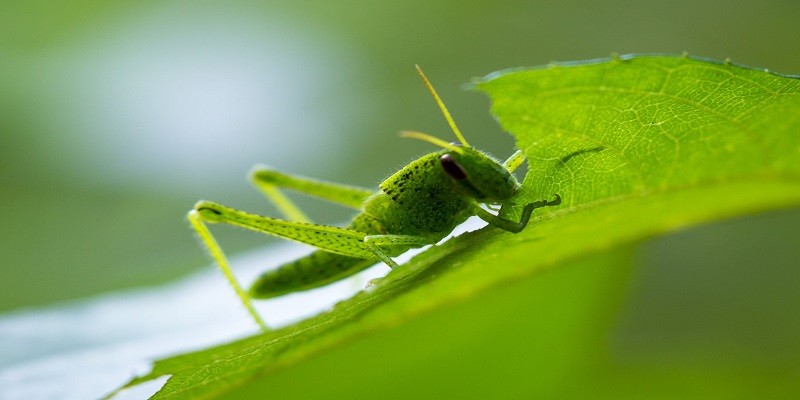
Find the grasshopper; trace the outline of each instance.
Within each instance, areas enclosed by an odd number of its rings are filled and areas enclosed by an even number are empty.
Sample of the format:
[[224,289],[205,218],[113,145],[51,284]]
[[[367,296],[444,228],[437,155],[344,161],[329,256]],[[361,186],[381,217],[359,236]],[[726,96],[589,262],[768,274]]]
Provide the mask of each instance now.
[[[401,136],[418,139],[440,147],[439,151],[425,155],[407,165],[382,182],[378,190],[331,183],[283,173],[264,166],[256,167],[250,175],[251,182],[267,196],[287,219],[279,219],[252,214],[209,201],[199,201],[188,214],[187,218],[257,324],[265,331],[270,330],[251,304],[251,299],[265,299],[323,286],[354,274],[381,261],[393,269],[399,266],[392,258],[410,249],[437,243],[470,216],[477,216],[492,226],[515,233],[525,228],[534,209],[561,204],[560,196],[556,194],[553,200],[541,200],[525,205],[519,221],[504,219],[484,209],[481,205],[500,206],[505,205],[520,185],[512,173],[525,159],[519,150],[503,163],[470,146],[456,125],[446,107],[418,65],[417,71],[458,140],[454,144],[420,132],[402,131]],[[306,256],[264,273],[252,284],[247,292],[239,285],[220,246],[207,228],[206,223],[225,223],[311,245],[319,249]],[[359,211],[346,228],[313,224],[279,189],[288,189],[352,208]]]

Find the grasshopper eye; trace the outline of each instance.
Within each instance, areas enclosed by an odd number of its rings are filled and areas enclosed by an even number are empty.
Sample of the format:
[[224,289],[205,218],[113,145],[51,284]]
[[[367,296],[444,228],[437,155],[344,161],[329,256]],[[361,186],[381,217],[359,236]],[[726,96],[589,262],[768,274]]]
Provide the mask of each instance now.
[[440,159],[441,165],[445,172],[451,177],[456,180],[463,180],[467,178],[467,175],[463,168],[454,160],[450,154],[444,154]]

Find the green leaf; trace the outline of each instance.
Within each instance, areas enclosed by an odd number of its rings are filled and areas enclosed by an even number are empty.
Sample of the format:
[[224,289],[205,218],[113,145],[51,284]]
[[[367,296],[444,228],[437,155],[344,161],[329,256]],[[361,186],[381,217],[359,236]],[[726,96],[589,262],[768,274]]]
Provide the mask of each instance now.
[[704,390],[718,394],[775,395],[798,390],[796,368],[800,352],[788,353],[781,362],[763,362],[755,374],[743,360],[707,360],[687,366],[667,363],[650,370],[618,363],[606,339],[619,317],[637,243],[679,228],[729,217],[800,205],[800,80],[753,69],[685,57],[641,56],[496,72],[474,85],[491,96],[493,113],[528,156],[529,171],[513,206],[502,211],[514,216],[525,203],[560,194],[563,204],[542,210],[528,228],[516,235],[489,228],[466,234],[429,249],[352,299],[340,303],[330,312],[280,330],[206,350],[158,361],[151,374],[134,380],[132,384],[167,374],[172,378],[154,398],[286,398],[379,396],[383,398],[450,397],[633,397],[656,390],[665,395],[703,397]]
[[[800,158],[798,81],[763,71],[680,57],[641,57],[575,65],[552,65],[546,68],[497,73],[477,84],[478,88],[489,93],[493,101],[493,111],[505,129],[517,137],[518,145],[528,156],[531,173],[525,181],[526,191],[540,194],[561,193],[570,207],[587,206],[601,202],[614,202],[680,190],[710,188],[754,182],[759,185],[796,185]],[[725,201],[747,201],[754,193],[745,191]],[[751,199],[760,202],[768,199]]]

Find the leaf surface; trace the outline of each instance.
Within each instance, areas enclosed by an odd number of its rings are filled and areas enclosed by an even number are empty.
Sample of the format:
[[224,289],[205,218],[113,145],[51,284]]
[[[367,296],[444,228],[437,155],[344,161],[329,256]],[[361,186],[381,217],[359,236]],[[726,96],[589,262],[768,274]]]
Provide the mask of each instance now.
[[[526,203],[560,194],[563,205],[539,210],[526,230],[515,235],[488,228],[457,237],[430,249],[379,281],[374,287],[338,304],[332,311],[287,328],[210,349],[158,361],[152,373],[131,383],[169,374],[171,378],[154,399],[264,396],[274,398],[379,396],[383,398],[459,396],[480,397],[539,395],[610,397],[658,388],[675,395],[695,394],[698,382],[716,393],[762,394],[765,386],[776,395],[782,390],[797,390],[797,379],[783,363],[771,364],[757,372],[735,367],[713,370],[713,360],[689,372],[681,365],[665,368],[655,375],[614,365],[605,339],[618,316],[637,244],[646,239],[700,223],[800,205],[800,80],[754,69],[686,57],[638,56],[497,72],[473,83],[492,98],[492,112],[528,157],[529,168],[522,188],[502,214],[514,218]],[[628,382],[622,387],[606,386],[605,378]],[[682,383],[664,388],[656,376]],[[789,363],[800,360],[800,353],[788,356]]]

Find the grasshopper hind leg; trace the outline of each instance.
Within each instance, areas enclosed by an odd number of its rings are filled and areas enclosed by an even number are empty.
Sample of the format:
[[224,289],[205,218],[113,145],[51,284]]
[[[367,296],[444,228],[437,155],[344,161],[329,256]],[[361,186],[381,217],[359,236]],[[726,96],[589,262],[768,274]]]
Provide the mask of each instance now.
[[253,307],[250,297],[247,292],[243,290],[233,274],[226,257],[221,248],[206,226],[197,210],[193,210],[188,213],[187,218],[208,250],[208,251],[219,267],[233,288],[240,300],[251,316],[263,331],[269,331],[269,329],[261,317]]

